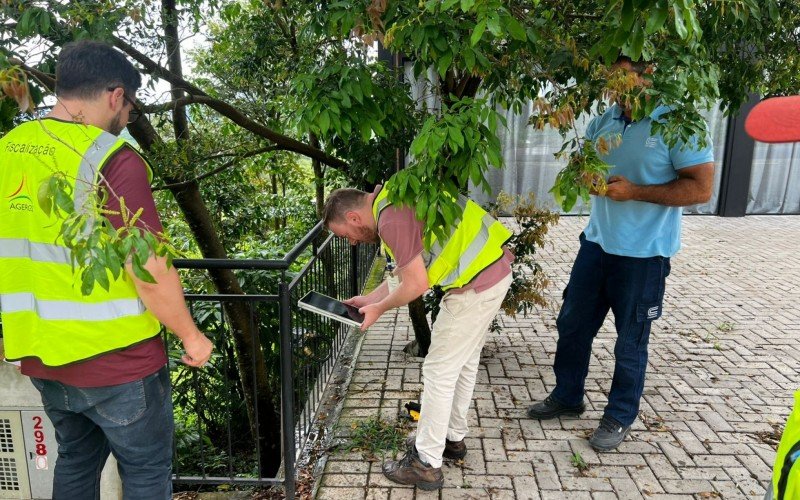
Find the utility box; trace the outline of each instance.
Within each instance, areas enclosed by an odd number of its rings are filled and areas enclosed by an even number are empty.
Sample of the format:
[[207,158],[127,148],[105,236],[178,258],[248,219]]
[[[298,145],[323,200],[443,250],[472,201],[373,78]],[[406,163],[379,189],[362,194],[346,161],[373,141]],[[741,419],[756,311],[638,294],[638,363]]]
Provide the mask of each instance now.
[[[44,411],[40,395],[28,378],[20,374],[16,366],[0,361],[0,499],[5,500],[50,499],[52,495],[53,472],[57,456],[57,446],[54,430]],[[112,455],[105,466],[101,481],[101,499],[106,500],[121,500],[121,483],[117,472],[116,463]],[[2,353],[2,344],[0,340],[0,356]]]

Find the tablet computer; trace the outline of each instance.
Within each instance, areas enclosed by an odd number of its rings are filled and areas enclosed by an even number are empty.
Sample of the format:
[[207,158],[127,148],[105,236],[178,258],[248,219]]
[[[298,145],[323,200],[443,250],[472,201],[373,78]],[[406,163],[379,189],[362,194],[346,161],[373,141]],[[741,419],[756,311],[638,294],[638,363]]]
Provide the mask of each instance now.
[[345,304],[342,302],[312,290],[298,301],[298,306],[303,309],[308,310],[341,322],[346,324],[360,327],[364,320],[364,315],[358,312],[358,308]]

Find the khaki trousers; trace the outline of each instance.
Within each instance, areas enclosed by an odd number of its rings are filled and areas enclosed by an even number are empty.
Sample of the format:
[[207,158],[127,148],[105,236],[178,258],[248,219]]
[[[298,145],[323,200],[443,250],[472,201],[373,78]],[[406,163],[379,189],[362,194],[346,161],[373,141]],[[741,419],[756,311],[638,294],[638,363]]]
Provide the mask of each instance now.
[[436,468],[441,467],[445,440],[461,441],[468,432],[467,413],[473,394],[481,352],[488,334],[488,328],[499,309],[512,281],[510,273],[494,286],[477,294],[471,290],[461,294],[447,293],[442,299],[441,308],[433,327],[431,344],[422,368],[423,384],[422,407],[415,444],[421,459]]

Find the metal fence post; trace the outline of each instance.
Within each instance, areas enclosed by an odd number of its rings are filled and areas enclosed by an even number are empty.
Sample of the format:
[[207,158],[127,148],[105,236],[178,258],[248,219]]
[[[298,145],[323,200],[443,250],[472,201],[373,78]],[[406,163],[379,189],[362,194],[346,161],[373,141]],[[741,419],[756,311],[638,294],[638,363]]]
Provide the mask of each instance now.
[[358,277],[359,265],[359,254],[357,245],[351,245],[350,248],[350,286],[351,296],[359,295],[359,281]]
[[290,299],[290,289],[283,276],[279,288],[280,357],[282,410],[281,415],[283,444],[285,496],[287,500],[293,500],[295,496],[295,457],[296,453],[294,435],[295,420],[294,415],[294,389],[291,320]]

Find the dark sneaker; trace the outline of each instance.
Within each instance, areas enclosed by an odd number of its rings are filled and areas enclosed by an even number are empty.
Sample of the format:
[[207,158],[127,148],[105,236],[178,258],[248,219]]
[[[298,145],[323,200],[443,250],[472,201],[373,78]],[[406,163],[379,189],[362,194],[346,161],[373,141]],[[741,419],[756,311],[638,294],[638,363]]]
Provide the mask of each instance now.
[[630,431],[631,426],[623,426],[611,417],[604,416],[601,420],[598,428],[594,431],[589,440],[590,445],[596,450],[601,451],[608,451],[616,449],[623,441]]
[[443,453],[443,458],[454,460],[459,460],[464,458],[467,453],[467,449],[463,439],[459,441],[454,441],[446,440],[446,444]]
[[442,488],[443,484],[443,474],[440,468],[434,468],[421,460],[413,443],[403,458],[397,461],[388,461],[384,463],[382,469],[385,476],[390,480],[397,483],[407,485],[412,485],[427,491],[436,490]]
[[576,406],[566,406],[554,400],[549,396],[544,401],[533,404],[527,408],[527,415],[531,418],[542,420],[551,419],[560,416],[578,416],[586,410],[584,402]]
[[[467,449],[464,440],[456,441],[446,440],[445,446],[442,457],[446,459],[457,460],[463,459],[467,453]],[[407,448],[410,449],[415,446],[416,435],[410,435],[406,441]]]

